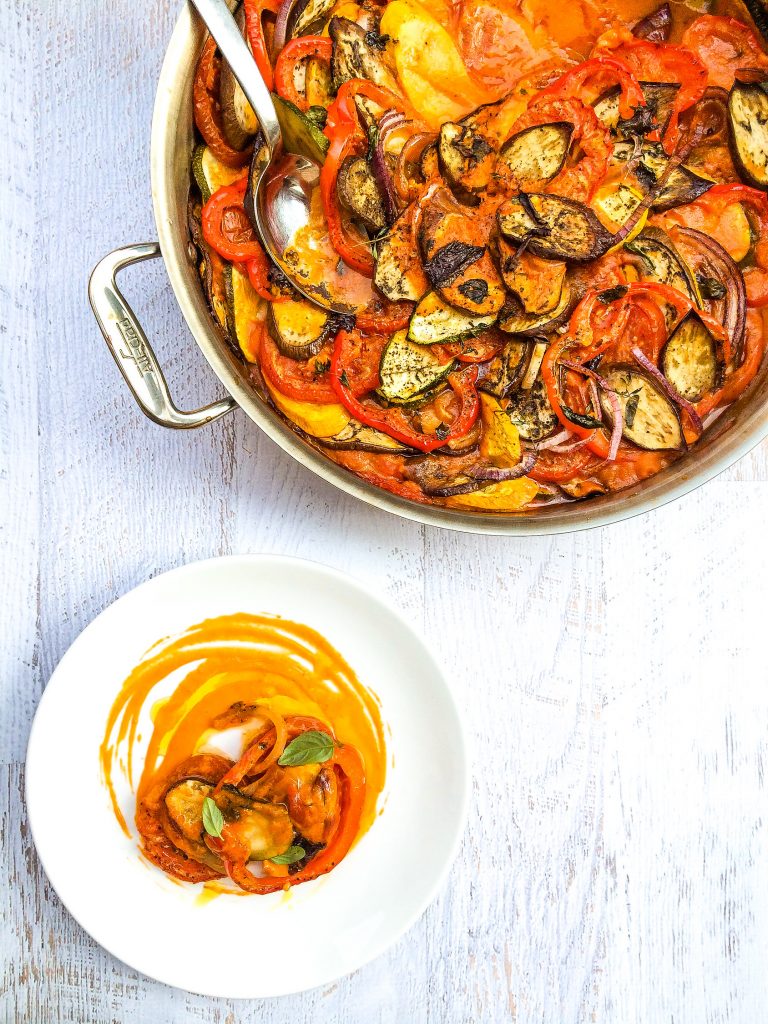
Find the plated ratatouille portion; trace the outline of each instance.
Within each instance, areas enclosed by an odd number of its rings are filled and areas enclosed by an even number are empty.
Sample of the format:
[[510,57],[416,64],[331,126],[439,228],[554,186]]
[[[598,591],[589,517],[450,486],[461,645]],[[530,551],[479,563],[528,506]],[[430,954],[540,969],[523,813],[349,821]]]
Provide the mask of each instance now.
[[389,0],[244,0],[237,15],[261,74],[274,96],[288,148],[323,162],[309,222],[284,255],[306,293],[334,297],[350,314],[330,314],[303,298],[267,258],[250,223],[254,181],[248,170],[262,143],[256,119],[211,39],[205,43],[194,78],[194,114],[200,141],[194,152],[190,224],[212,313],[250,367],[254,385],[308,443],[354,475],[410,500],[466,510],[515,512],[629,488],[694,449],[704,430],[754,379],[764,355],[768,298],[768,68],[762,19],[739,2],[656,6],[643,0],[558,4],[550,0]]

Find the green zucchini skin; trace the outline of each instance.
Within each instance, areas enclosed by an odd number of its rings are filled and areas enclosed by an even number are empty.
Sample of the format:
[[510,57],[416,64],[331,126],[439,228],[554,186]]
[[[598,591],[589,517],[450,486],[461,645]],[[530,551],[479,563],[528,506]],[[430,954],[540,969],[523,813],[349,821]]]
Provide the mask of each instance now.
[[454,308],[442,300],[436,292],[429,292],[418,304],[411,318],[408,330],[408,340],[422,345],[443,344],[464,339],[480,333],[495,323],[497,318],[495,314],[486,316],[474,316]]
[[403,405],[422,401],[426,396],[434,393],[445,381],[448,375],[455,368],[455,359],[447,364],[441,363],[429,348],[415,343],[408,339],[407,332],[403,330],[396,333],[383,350],[380,365],[380,385],[377,393],[389,403]]

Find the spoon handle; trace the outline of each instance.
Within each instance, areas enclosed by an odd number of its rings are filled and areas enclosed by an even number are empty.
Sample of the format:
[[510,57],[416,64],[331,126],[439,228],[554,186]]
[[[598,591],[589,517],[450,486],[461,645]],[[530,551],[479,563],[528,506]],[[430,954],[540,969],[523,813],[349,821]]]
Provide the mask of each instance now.
[[281,131],[276,115],[273,101],[254,60],[229,9],[225,0],[191,0],[212,35],[258,119],[270,152],[273,153],[281,138]]

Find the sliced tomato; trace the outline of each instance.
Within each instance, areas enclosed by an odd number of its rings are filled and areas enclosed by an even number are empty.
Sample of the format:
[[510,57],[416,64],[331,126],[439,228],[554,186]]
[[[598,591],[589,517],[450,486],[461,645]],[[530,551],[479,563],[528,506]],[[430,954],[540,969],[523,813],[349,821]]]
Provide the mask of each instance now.
[[258,344],[260,370],[269,381],[282,395],[295,400],[319,404],[336,403],[337,399],[330,381],[330,371],[332,347],[330,342],[325,345],[316,356],[304,361],[293,359],[283,355],[264,324],[255,324],[252,329],[260,333]]
[[711,15],[702,15],[694,20],[687,28],[682,39],[683,45],[689,49],[706,69],[710,85],[730,90],[739,71],[765,71],[768,78],[768,57],[754,32],[743,23],[731,17]]

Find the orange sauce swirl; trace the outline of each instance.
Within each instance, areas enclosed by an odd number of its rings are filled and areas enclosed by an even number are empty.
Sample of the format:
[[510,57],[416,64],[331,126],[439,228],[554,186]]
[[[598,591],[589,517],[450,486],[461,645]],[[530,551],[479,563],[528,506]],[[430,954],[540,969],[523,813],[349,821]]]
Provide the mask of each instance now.
[[[378,699],[361,684],[341,654],[314,629],[276,616],[240,613],[212,618],[190,627],[182,635],[158,641],[146,654],[125,681],[109,713],[100,750],[100,767],[116,818],[127,837],[131,835],[116,793],[113,776],[116,765],[121,764],[138,801],[187,757],[201,753],[222,753],[210,723],[236,702],[257,704],[282,715],[311,715],[331,727],[338,739],[356,747],[363,760],[367,784],[358,838],[371,826],[385,781],[386,769],[385,737]],[[169,696],[158,698],[152,708],[153,725],[137,787],[134,782],[140,719],[148,699],[172,674],[185,672]]]

